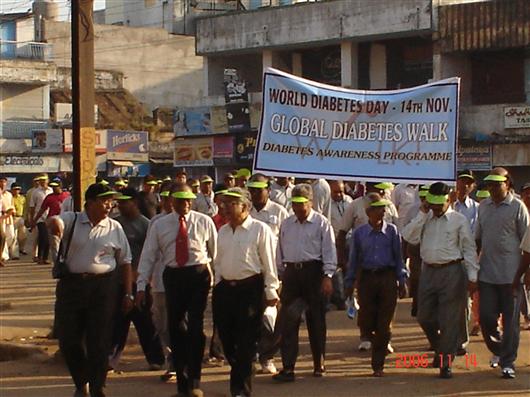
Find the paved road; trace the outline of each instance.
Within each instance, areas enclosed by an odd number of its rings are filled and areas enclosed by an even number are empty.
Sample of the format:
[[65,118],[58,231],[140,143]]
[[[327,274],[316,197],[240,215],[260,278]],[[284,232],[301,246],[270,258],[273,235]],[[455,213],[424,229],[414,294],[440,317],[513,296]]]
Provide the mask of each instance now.
[[[469,349],[469,359],[458,358],[455,363],[453,380],[437,379],[435,370],[427,368],[396,368],[399,355],[426,354],[427,342],[415,320],[409,316],[410,299],[399,302],[394,329],[393,344],[397,352],[387,358],[386,376],[382,378],[371,378],[370,354],[356,352],[359,332],[353,321],[348,320],[343,312],[328,312],[327,377],[319,379],[313,379],[307,334],[304,328],[301,333],[301,356],[297,369],[298,377],[296,383],[278,385],[273,383],[269,376],[257,374],[254,386],[254,397],[359,396],[404,396],[411,397],[436,395],[441,396],[530,396],[530,331],[522,331],[517,368],[517,378],[513,380],[502,380],[498,371],[490,369],[488,365],[489,355],[480,336],[472,338]],[[55,341],[46,339],[52,320],[55,282],[50,278],[50,267],[21,262],[12,262],[0,270],[0,340],[41,346],[45,354],[13,361],[0,361],[0,397],[70,397],[74,390],[64,365],[51,357],[57,349]],[[120,374],[110,374],[108,382],[107,394],[114,397],[153,396],[169,396],[177,392],[174,384],[163,384],[158,379],[159,372],[148,372],[137,342],[135,332],[131,331],[129,344],[123,356]],[[203,388],[207,397],[228,397],[228,366],[204,368]],[[207,334],[211,329],[211,322],[207,320]],[[476,359],[476,367],[472,362],[472,357]]]

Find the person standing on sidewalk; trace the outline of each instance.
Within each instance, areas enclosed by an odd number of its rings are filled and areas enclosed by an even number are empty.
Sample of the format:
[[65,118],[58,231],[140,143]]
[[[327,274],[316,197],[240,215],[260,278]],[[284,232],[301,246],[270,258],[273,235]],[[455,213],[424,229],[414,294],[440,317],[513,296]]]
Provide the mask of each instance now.
[[382,199],[380,195],[373,193],[368,196],[369,200],[366,210],[369,222],[355,230],[350,243],[350,255],[345,283],[347,296],[352,296],[355,278],[359,273],[358,292],[360,304],[359,315],[359,326],[364,330],[363,334],[371,336],[372,348],[372,362],[373,376],[378,377],[383,376],[384,361],[387,354],[387,348],[391,335],[391,324],[395,311],[398,296],[403,299],[406,295],[406,284],[407,272],[404,265],[401,250],[401,237],[398,232],[396,225],[386,223],[383,219],[385,212],[385,207],[390,204],[390,200]]
[[13,197],[11,193],[7,188],[7,177],[3,175],[0,175],[0,199],[2,202],[0,225],[1,230],[0,235],[4,237],[0,239],[0,259],[8,260],[9,259],[18,259],[18,253],[13,252],[16,245],[16,237],[14,225],[14,219],[15,207],[13,201]]
[[193,210],[207,215],[213,217],[217,212],[217,206],[214,201],[213,184],[213,179],[207,175],[202,175],[200,182],[200,191],[197,195],[197,198],[193,202]]
[[435,352],[433,367],[439,368],[441,378],[452,378],[451,365],[459,347],[459,325],[465,309],[468,288],[470,293],[476,291],[478,266],[476,256],[476,248],[468,221],[465,216],[451,209],[449,199],[450,187],[438,181],[430,186],[426,199],[426,204],[422,205],[418,214],[403,230],[403,238],[411,244],[420,244],[420,253],[423,263],[419,286],[417,319]]
[[[46,196],[54,192],[48,185],[48,177],[45,173],[39,176],[38,182],[39,187],[32,192],[29,206],[30,210],[30,228],[37,228],[38,240],[38,249],[37,262],[40,264],[49,264],[48,255],[49,257],[49,238],[46,224],[45,222],[49,211],[39,212]],[[39,217],[35,216],[40,213]]]
[[[488,348],[493,354],[490,365],[494,368],[500,365],[503,378],[515,378],[515,363],[519,342],[519,314],[522,295],[522,290],[515,297],[512,293],[511,285],[520,263],[520,246],[529,223],[529,216],[526,207],[522,201],[514,197],[510,190],[513,188],[511,178],[507,170],[501,167],[493,169],[484,180],[487,184],[491,197],[484,200],[480,205],[475,237],[480,254],[479,288],[480,300],[480,324],[484,340]],[[498,317],[502,314],[503,332],[500,336],[497,326]]]
[[[113,336],[109,359],[109,367],[116,369],[126,344],[131,322],[134,324],[142,350],[151,370],[157,370],[162,368],[165,360],[160,340],[156,332],[151,315],[149,299],[148,303],[134,308],[125,315],[119,309],[115,311]],[[114,219],[121,224],[127,238],[132,253],[133,295],[136,296],[136,282],[138,265],[149,225],[149,220],[141,214],[138,205],[138,191],[133,188],[123,188],[117,198],[120,215]],[[117,301],[120,302],[125,292],[124,286],[120,285]]]
[[230,378],[231,397],[240,396],[250,397],[252,390],[253,362],[256,356],[258,343],[264,310],[264,294],[267,306],[276,306],[279,300],[277,291],[279,284],[275,262],[276,239],[270,228],[262,222],[253,219],[250,215],[251,204],[249,192],[242,188],[232,188],[224,193],[226,214],[230,222],[221,227],[218,238],[218,251],[215,261],[215,286],[213,291],[212,304],[214,323],[217,327],[226,357],[231,367]]
[[334,234],[330,222],[321,214],[312,209],[312,201],[313,197],[311,185],[302,183],[295,186],[292,191],[292,207],[294,214],[283,222],[281,226],[276,262],[283,282],[281,296],[282,304],[277,322],[277,329],[281,338],[281,352],[283,369],[272,378],[279,382],[291,382],[295,380],[295,366],[298,354],[298,337],[301,315],[305,311],[313,362],[313,376],[322,377],[325,372],[326,316],[326,302],[333,290],[332,278],[336,270],[337,262]]
[[26,228],[24,224],[24,218],[23,218],[26,199],[24,195],[21,194],[21,186],[15,183],[11,184],[11,192],[13,196],[13,202],[15,209],[14,219],[15,237],[16,238],[14,251],[17,258],[23,251],[26,238]]
[[[140,268],[145,269],[154,268],[158,255],[164,267],[163,280],[166,297],[169,330],[172,355],[177,378],[178,397],[202,397],[203,393],[200,387],[203,354],[205,345],[204,324],[204,313],[211,284],[210,264],[215,256],[217,248],[217,233],[212,219],[208,216],[192,210],[192,201],[196,198],[188,185],[180,184],[172,187],[172,194],[174,211],[153,223],[141,255]],[[145,291],[139,291],[136,300],[138,304],[144,301]],[[187,326],[183,323],[187,315]]]
[[85,193],[85,209],[79,213],[67,212],[53,218],[50,222],[51,234],[64,237],[63,246],[69,245],[65,260],[68,270],[67,274],[58,280],[56,292],[55,319],[60,349],[64,357],[76,388],[74,397],[90,396],[95,397],[105,397],[104,388],[106,380],[114,311],[118,286],[118,276],[122,277],[125,290],[122,306],[124,312],[131,311],[133,304],[131,262],[131,251],[123,229],[118,222],[108,217],[116,193],[107,186],[97,183],[89,186]]

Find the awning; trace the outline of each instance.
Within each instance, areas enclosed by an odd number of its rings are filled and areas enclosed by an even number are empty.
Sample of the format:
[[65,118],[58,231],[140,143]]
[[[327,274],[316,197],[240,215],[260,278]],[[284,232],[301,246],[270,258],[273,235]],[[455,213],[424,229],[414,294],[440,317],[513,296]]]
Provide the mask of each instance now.
[[125,167],[133,167],[134,165],[134,163],[130,161],[120,161],[112,160],[111,162],[114,166]]
[[150,158],[149,161],[155,164],[171,164],[173,163],[173,159],[160,159]]

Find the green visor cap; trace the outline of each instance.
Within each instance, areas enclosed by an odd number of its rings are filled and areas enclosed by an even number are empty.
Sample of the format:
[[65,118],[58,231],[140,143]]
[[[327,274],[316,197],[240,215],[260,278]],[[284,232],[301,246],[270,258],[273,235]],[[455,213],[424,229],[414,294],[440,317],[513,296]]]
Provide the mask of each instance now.
[[468,174],[460,174],[456,177],[459,178],[471,178],[469,179],[475,180],[475,179],[472,175]]
[[205,177],[201,179],[201,183],[206,183],[213,182],[213,179],[211,177],[207,176],[208,177]]
[[99,182],[99,183],[105,186],[109,185],[109,182],[103,179]]
[[437,205],[441,205],[445,203],[448,200],[449,196],[450,195],[434,195],[430,193],[427,193],[426,198],[427,202],[430,204]]
[[384,207],[390,205],[391,203],[390,201],[385,199],[382,199],[371,203],[370,206],[371,207]]
[[490,192],[486,190],[478,190],[476,193],[476,197],[479,198],[489,198],[490,196]]
[[374,186],[375,188],[383,190],[390,189],[394,187],[394,185],[390,182],[382,182],[375,185]]
[[127,186],[127,183],[126,182],[122,180],[119,180],[115,182],[115,185],[118,186]]
[[251,182],[248,182],[247,184],[247,188],[253,188],[260,189],[264,189],[268,187],[268,183],[263,181],[255,181]]
[[59,185],[60,184],[56,182],[53,182],[49,183],[49,186],[54,187],[58,187]]
[[117,197],[116,196],[116,200],[128,200],[132,199],[132,196],[125,195],[121,195]]
[[172,180],[171,177],[167,176],[162,180],[165,181],[171,181]]
[[243,198],[243,195],[239,193],[232,191],[231,191],[228,190],[223,193],[221,193],[225,196],[227,196],[239,198]]
[[225,195],[228,191],[228,189],[223,189],[221,190],[216,191],[215,190],[214,195]]
[[178,199],[195,199],[196,197],[197,196],[193,193],[189,191],[178,191],[171,194],[172,197]]
[[310,201],[308,198],[301,196],[295,196],[291,198],[291,202],[296,203],[306,203]]
[[430,185],[421,185],[419,189],[420,190],[428,191],[430,187]]
[[484,181],[501,182],[503,182],[507,180],[507,177],[500,175],[490,174],[484,178]]
[[118,195],[119,195],[119,193],[115,191],[109,190],[111,191],[108,191],[101,193],[97,195],[98,198],[111,196]]
[[160,196],[163,197],[169,197],[170,195],[170,191],[164,191],[160,193]]
[[246,168],[242,168],[238,170],[235,176],[236,178],[245,177],[250,177],[252,174],[250,170]]
[[154,180],[146,182],[147,185],[157,185],[158,183],[158,181],[157,180]]
[[423,198],[427,196],[428,192],[428,190],[419,190],[418,195]]

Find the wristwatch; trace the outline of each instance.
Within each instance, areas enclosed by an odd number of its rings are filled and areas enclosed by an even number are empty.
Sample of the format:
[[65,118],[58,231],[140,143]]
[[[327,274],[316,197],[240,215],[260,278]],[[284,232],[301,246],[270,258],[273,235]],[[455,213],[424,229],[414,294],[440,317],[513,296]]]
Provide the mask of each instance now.
[[124,297],[128,298],[132,301],[134,301],[134,296],[131,294],[125,294]]

